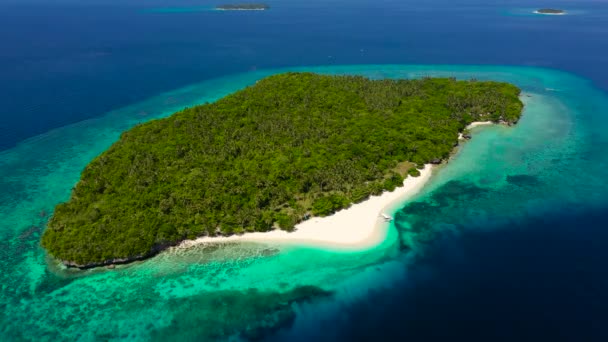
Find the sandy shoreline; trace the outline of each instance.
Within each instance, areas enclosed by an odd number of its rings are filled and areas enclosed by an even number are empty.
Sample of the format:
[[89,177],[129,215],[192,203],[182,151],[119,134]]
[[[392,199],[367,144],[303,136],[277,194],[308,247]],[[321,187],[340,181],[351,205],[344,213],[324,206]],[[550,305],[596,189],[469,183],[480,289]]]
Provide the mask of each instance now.
[[[294,232],[278,231],[248,233],[223,237],[203,237],[193,240],[187,240],[181,243],[177,248],[188,248],[196,245],[227,242],[269,242],[305,246],[324,247],[332,249],[364,250],[380,244],[386,237],[389,224],[380,215],[384,213],[391,215],[406,200],[420,191],[432,175],[432,165],[428,164],[420,172],[420,177],[407,177],[403,185],[392,192],[385,192],[378,196],[373,196],[361,203],[355,204],[328,217],[314,217],[297,225]],[[471,129],[479,126],[492,125],[492,121],[471,122],[465,129]]]
[[490,125],[495,123],[491,121],[480,121],[478,122],[474,122],[470,124],[467,126],[466,127],[467,130],[479,126]]
[[[469,130],[476,127],[480,126],[491,125],[495,123],[491,121],[480,121],[478,122],[474,122],[465,127],[466,130]],[[461,140],[465,139],[464,138],[463,133],[459,133],[458,135],[458,139]]]
[[189,247],[201,244],[224,242],[270,242],[310,246],[325,247],[332,249],[343,249],[360,250],[370,248],[379,244],[384,240],[390,223],[385,221],[380,215],[385,212],[389,215],[408,198],[418,193],[430,178],[432,173],[432,165],[426,164],[419,177],[409,177],[405,179],[403,186],[396,189],[392,192],[385,192],[378,196],[372,196],[368,200],[351,206],[327,217],[314,217],[297,225],[295,231],[291,233],[279,230],[268,232],[259,232],[223,237],[204,237],[193,240],[184,241],[178,247]]
[[565,12],[557,13],[544,13],[537,11],[539,10],[534,10],[536,11],[533,11],[533,13],[541,15],[564,15],[568,13],[564,11]]

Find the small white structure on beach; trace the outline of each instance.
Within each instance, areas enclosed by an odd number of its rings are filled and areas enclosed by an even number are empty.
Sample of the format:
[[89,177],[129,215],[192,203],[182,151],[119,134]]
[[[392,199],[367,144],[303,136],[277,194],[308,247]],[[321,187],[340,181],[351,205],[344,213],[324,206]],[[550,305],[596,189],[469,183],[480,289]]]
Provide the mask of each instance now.
[[390,216],[384,213],[381,214],[381,215],[384,219],[384,220],[388,222],[393,220],[394,219]]

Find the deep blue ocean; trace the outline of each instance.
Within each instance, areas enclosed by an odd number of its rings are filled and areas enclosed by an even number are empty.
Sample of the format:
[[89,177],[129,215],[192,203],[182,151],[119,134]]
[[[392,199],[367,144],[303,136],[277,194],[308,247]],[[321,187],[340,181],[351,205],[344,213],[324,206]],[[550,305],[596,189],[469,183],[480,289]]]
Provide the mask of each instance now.
[[[268,1],[272,10],[261,12],[222,12],[210,10],[216,3],[209,0],[46,0],[0,0],[0,239],[0,340],[208,340],[234,337],[273,340],[351,340],[608,341],[608,141],[608,1],[520,1],[440,0]],[[255,246],[229,246],[221,252],[200,250],[175,252],[111,272],[66,273],[47,260],[37,241],[55,204],[65,201],[83,166],[112,143],[122,131],[143,120],[165,116],[182,107],[218,98],[268,74],[296,68],[331,73],[354,73],[377,77],[416,77],[439,74],[513,81],[532,96],[520,128],[484,128],[437,176],[421,196],[396,214],[396,240],[418,241],[415,254],[390,245],[354,257],[317,251],[280,249],[270,260]],[[290,284],[309,285],[339,284],[336,298],[316,298],[315,294],[291,292]],[[569,11],[565,16],[534,15],[534,8],[559,7]],[[309,266],[295,260],[310,260]]]
[[[600,87],[608,90],[608,69],[606,65],[608,25],[605,1],[465,1],[333,0],[328,1],[276,0],[267,1],[274,9],[263,13],[221,13],[206,11],[216,3],[209,0],[44,0],[0,0],[0,100],[2,104],[0,119],[0,149],[8,148],[27,138],[67,124],[98,116],[104,113],[189,84],[224,75],[285,66],[353,64],[474,64],[538,66],[570,71],[594,81]],[[532,16],[525,10],[544,6],[572,8],[575,14],[558,18]]]

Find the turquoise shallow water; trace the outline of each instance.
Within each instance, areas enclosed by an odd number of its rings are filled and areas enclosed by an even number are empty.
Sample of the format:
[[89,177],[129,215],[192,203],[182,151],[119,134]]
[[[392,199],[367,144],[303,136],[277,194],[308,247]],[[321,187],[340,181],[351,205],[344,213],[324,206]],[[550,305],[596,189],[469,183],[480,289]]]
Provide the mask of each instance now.
[[526,112],[519,124],[511,128],[501,126],[478,128],[473,140],[463,145],[449,164],[437,171],[424,191],[396,213],[396,222],[385,242],[373,249],[359,252],[333,252],[315,249],[253,244],[231,244],[169,251],[149,260],[111,270],[67,271],[47,260],[38,243],[45,222],[56,204],[67,199],[84,166],[117,139],[121,132],[142,121],[165,116],[183,107],[214,100],[254,82],[259,78],[288,69],[267,70],[225,77],[180,89],[110,113],[100,118],[60,128],[21,143],[17,147],[0,153],[0,283],[1,335],[6,339],[80,339],[84,340],[163,339],[185,340],[233,336],[258,337],[282,326],[293,324],[293,329],[303,335],[314,327],[317,320],[337,314],[341,304],[362,299],[369,289],[377,289],[397,281],[402,269],[424,253],[426,243],[447,232],[455,233],[467,229],[489,229],[561,208],[580,210],[608,204],[608,186],[604,180],[608,157],[600,152],[608,146],[604,132],[607,127],[608,99],[585,80],[570,74],[553,70],[515,67],[462,66],[354,65],[289,69],[333,73],[360,74],[375,78],[406,78],[432,76],[502,80],[515,83],[525,90]]

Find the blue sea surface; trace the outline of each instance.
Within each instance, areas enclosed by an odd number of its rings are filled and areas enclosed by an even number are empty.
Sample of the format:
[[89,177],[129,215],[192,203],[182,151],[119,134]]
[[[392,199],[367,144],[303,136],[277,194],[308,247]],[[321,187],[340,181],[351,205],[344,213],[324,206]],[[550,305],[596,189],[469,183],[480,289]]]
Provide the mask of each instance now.
[[[590,79],[603,88],[608,88],[608,73],[604,56],[608,54],[608,5],[598,1],[513,1],[491,2],[476,0],[453,1],[433,0],[424,2],[388,0],[321,1],[313,0],[269,1],[270,11],[192,11],[216,6],[212,0],[148,0],[95,0],[86,2],[71,0],[0,0],[0,101],[2,108],[0,119],[0,149],[6,149],[25,139],[58,127],[88,119],[186,85],[221,76],[253,70],[288,66],[340,64],[471,64],[540,66],[566,70]],[[558,7],[583,12],[579,15],[551,16],[517,16],[510,13],[531,13],[535,7]]]
[[[270,1],[270,11],[209,11],[216,3],[207,0],[147,1],[0,0],[0,293],[0,341],[43,340],[207,340],[230,339],[305,340],[526,340],[605,341],[608,275],[605,269],[608,247],[608,58],[608,4],[597,1],[427,1]],[[395,220],[385,241],[375,248],[353,253],[281,245],[235,243],[170,250],[149,260],[107,270],[69,271],[48,258],[38,243],[54,205],[66,200],[85,165],[119,138],[120,133],[143,121],[164,117],[184,107],[215,100],[271,74],[287,71],[311,71],[333,74],[356,74],[376,78],[418,78],[432,75],[510,81],[524,89],[525,114],[515,127],[496,126],[475,128],[472,140],[460,146],[448,164],[437,169],[425,189],[395,212]],[[531,12],[540,7],[567,8],[568,16],[540,16]]]

